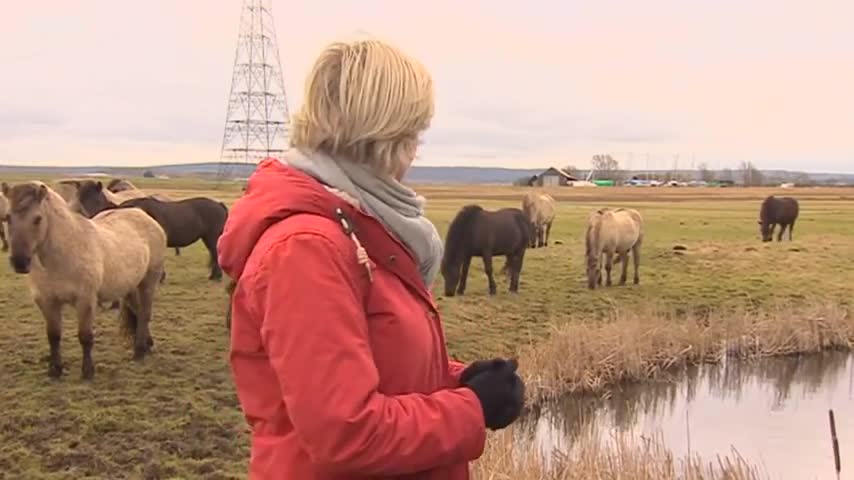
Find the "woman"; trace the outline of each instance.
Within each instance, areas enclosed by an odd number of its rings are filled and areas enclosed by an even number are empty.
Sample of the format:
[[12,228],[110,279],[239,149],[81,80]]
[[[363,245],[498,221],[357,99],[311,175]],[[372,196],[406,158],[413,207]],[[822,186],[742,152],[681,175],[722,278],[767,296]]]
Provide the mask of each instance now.
[[499,359],[475,362],[467,368],[448,359],[440,320],[430,289],[441,262],[442,242],[433,225],[423,215],[423,199],[399,182],[414,160],[420,135],[428,128],[433,112],[432,80],[423,66],[378,40],[331,44],[319,57],[306,83],[304,106],[294,117],[290,150],[280,159],[262,160],[232,211],[218,245],[220,265],[236,283],[231,306],[231,368],[242,408],[252,431],[250,479],[395,479],[468,480],[468,463],[482,455],[486,428],[501,429],[513,422],[522,410],[524,387],[516,372],[516,361]]

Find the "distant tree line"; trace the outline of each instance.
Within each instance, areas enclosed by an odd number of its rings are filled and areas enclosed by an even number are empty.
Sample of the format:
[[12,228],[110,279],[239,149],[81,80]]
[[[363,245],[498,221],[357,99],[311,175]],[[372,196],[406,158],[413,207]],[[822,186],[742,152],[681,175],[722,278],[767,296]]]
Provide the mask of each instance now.
[[[735,169],[710,170],[707,163],[700,163],[697,167],[695,175],[688,170],[658,172],[658,180],[665,181],[670,181],[674,180],[682,182],[696,180],[708,183],[721,182],[730,182],[746,186],[778,185],[787,182],[802,186],[816,185],[820,183],[826,184],[849,183],[844,179],[829,179],[822,182],[818,182],[805,172],[796,172],[786,175],[771,175],[760,170],[756,165],[749,161],[744,161]],[[609,154],[595,154],[591,160],[591,166],[595,173],[595,179],[611,180],[619,184],[633,177],[642,176],[642,171],[631,172],[622,168],[619,162]],[[576,178],[584,179],[589,171],[582,170],[571,164],[564,167],[563,171]],[[525,176],[515,181],[513,185],[524,186],[530,185],[535,177]]]

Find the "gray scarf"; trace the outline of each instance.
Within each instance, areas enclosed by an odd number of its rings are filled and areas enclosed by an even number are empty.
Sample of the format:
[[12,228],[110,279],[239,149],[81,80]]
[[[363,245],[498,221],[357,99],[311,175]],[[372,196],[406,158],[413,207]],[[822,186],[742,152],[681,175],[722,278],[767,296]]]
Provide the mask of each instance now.
[[364,166],[345,160],[336,161],[328,156],[318,152],[307,154],[295,148],[291,149],[283,154],[280,161],[309,175],[330,187],[340,190],[356,200],[365,211],[379,220],[401,241],[405,244],[416,257],[421,275],[427,288],[431,288],[439,269],[443,251],[443,243],[434,225],[424,215],[424,198],[390,176],[379,176]]

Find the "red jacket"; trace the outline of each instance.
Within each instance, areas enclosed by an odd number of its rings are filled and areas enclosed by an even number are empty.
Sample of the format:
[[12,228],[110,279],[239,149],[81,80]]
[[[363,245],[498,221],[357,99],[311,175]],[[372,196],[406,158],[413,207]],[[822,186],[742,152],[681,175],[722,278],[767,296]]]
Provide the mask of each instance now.
[[[232,302],[231,368],[241,406],[252,431],[250,479],[347,480],[385,479],[468,480],[468,463],[482,454],[486,433],[480,402],[470,389],[458,386],[463,364],[449,362],[439,315],[432,297],[420,277],[413,256],[378,221],[338,198],[309,176],[269,158],[260,163],[241,199],[233,206],[218,245],[220,266],[237,283]],[[356,246],[335,216],[339,207],[357,228],[356,236],[371,257],[372,281],[364,265],[358,263]]]

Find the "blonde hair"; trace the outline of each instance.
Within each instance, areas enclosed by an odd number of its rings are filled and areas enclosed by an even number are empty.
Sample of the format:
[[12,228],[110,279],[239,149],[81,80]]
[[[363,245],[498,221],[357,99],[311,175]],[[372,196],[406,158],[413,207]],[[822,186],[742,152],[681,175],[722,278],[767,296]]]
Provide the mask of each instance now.
[[416,147],[419,135],[429,127],[434,111],[433,86],[431,76],[424,66],[387,43],[377,40],[369,39],[349,42],[335,42],[326,47],[316,61],[306,81],[304,102],[300,110],[293,117],[290,139],[291,146],[306,150],[314,150],[367,165],[383,173],[393,175],[403,169],[402,160],[407,151]]

